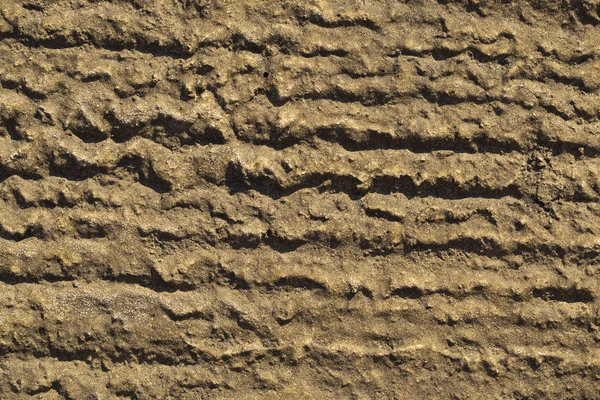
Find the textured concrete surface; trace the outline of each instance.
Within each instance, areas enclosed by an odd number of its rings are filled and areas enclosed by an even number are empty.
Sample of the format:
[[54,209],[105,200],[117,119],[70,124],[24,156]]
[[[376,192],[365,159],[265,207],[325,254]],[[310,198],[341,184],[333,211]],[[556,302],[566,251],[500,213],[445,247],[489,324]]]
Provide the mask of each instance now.
[[398,1],[0,0],[0,398],[76,399],[600,399],[600,160],[600,20],[597,0],[550,1],[422,0]]

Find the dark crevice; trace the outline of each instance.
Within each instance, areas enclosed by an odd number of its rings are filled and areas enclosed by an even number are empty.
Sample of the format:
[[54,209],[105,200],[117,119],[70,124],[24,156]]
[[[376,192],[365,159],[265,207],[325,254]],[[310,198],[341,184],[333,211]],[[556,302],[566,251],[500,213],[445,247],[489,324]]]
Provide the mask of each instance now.
[[273,285],[280,288],[291,288],[307,290],[318,290],[327,291],[326,287],[322,284],[310,278],[301,276],[290,276],[278,279]]
[[7,271],[2,271],[0,274],[0,282],[10,285],[27,284],[36,284],[51,283],[70,282],[76,280],[67,276],[59,275],[54,275],[47,273],[42,274],[38,275],[16,275],[11,273]]
[[379,209],[373,208],[366,208],[365,210],[365,214],[370,217],[382,219],[393,222],[403,222],[404,218],[387,211]]
[[300,51],[298,54],[303,57],[307,58],[322,57],[331,57],[329,56],[345,57],[349,55],[348,51],[341,49],[331,49],[320,48],[310,51]]
[[589,289],[579,288],[573,286],[567,288],[555,286],[549,286],[547,287],[537,288],[532,291],[533,297],[542,299],[548,301],[555,301],[571,303],[591,303],[595,301],[595,297]]
[[391,296],[399,297],[407,299],[417,299],[421,297],[425,294],[422,289],[415,286],[406,286],[404,287],[397,288],[391,291]]
[[177,322],[191,320],[197,320],[214,321],[214,316],[211,312],[196,311],[192,311],[185,313],[176,313],[168,307],[161,307],[165,313],[172,321]]
[[297,250],[304,245],[308,242],[304,240],[294,240],[284,239],[277,236],[269,229],[265,238],[263,239],[263,243],[270,248],[280,253],[289,253]]
[[132,285],[137,285],[158,292],[173,293],[179,291],[192,291],[196,289],[196,284],[189,282],[165,282],[153,268],[150,273],[145,275],[135,275],[121,274],[117,275],[111,274],[105,274],[101,276],[101,279],[108,282],[119,283],[124,283]]

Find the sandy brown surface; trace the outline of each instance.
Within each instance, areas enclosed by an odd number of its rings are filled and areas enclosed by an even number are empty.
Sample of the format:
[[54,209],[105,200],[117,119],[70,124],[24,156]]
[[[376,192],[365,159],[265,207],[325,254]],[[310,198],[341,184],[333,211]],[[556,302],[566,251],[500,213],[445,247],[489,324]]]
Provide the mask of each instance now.
[[600,123],[600,3],[596,0],[340,1],[68,0],[0,0],[0,399],[94,399],[600,399]]

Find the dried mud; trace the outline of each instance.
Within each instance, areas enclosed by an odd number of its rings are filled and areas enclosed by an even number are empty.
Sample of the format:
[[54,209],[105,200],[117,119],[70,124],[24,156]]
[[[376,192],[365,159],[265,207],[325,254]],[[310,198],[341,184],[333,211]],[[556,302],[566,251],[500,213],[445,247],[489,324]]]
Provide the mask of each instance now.
[[600,3],[595,0],[342,1],[70,0],[4,0],[0,1],[0,390],[2,399],[157,399],[342,399],[600,399],[600,203],[600,99]]

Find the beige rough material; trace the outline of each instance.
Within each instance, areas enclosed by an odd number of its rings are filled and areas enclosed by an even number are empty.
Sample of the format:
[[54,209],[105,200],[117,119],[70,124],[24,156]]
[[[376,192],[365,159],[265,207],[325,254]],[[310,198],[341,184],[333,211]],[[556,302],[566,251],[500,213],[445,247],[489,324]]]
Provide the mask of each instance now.
[[218,1],[194,0],[0,0],[0,399],[600,399],[600,15],[600,2],[593,0]]

